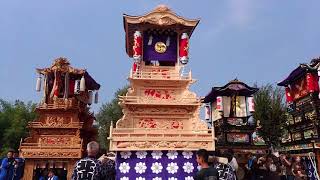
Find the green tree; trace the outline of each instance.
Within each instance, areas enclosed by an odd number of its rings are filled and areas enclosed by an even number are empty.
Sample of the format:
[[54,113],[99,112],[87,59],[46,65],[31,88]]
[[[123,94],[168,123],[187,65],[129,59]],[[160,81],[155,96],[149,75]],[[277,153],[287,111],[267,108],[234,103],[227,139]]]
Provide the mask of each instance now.
[[285,124],[286,116],[286,107],[284,101],[284,90],[279,87],[274,87],[268,84],[259,88],[261,89],[256,93],[254,97],[255,105],[255,111],[253,115],[254,118],[261,126],[258,131],[259,135],[264,139],[266,143],[269,147],[274,146],[276,147],[280,145],[280,138],[283,132],[283,128]]
[[118,96],[120,95],[121,96],[126,94],[127,92],[128,86],[126,86],[122,88],[117,90],[115,94],[113,99],[109,102],[103,104],[96,116],[99,128],[98,133],[98,139],[100,143],[101,148],[107,150],[109,149],[109,141],[106,139],[109,135],[111,123],[115,126],[115,123],[123,116],[122,109],[118,103],[119,101]]
[[1,149],[0,150],[1,156],[10,148],[18,149],[20,142],[21,138],[25,138],[28,134],[27,125],[30,121],[32,121],[36,118],[36,114],[34,110],[37,105],[31,102],[25,103],[21,101],[17,100],[13,103],[0,99],[0,140],[1,138],[0,145]]

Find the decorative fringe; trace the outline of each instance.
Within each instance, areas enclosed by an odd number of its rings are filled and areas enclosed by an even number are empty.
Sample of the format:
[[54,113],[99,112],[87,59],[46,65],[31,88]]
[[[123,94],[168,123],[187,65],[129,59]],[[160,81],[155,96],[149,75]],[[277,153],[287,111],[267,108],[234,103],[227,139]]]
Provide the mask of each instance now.
[[86,88],[84,75],[83,75],[80,82],[80,91],[85,91]]
[[36,86],[36,91],[39,92],[41,91],[41,82],[42,80],[40,75],[37,79]]
[[150,35],[149,37],[148,44],[149,46],[152,45],[153,36]]
[[80,92],[80,80],[75,80],[74,93],[75,94],[79,94]]
[[65,75],[65,84],[64,95],[64,99],[67,99],[69,96],[69,75],[68,71]]
[[99,95],[98,91],[96,91],[94,101],[95,104],[99,103],[98,102]]
[[170,36],[168,36],[166,42],[166,46],[169,47],[170,45]]
[[94,91],[90,90],[88,92],[88,104],[91,105],[93,101],[93,92]]

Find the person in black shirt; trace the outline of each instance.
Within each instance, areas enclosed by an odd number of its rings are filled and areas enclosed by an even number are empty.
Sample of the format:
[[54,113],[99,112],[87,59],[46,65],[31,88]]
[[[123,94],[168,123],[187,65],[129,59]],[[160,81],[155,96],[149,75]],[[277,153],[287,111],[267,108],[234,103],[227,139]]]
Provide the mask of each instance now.
[[196,155],[197,159],[196,159],[198,164],[201,166],[201,170],[198,172],[197,173],[194,178],[196,180],[218,180],[218,172],[215,168],[208,165],[209,154],[208,154],[207,150],[203,149],[201,149],[197,151]]

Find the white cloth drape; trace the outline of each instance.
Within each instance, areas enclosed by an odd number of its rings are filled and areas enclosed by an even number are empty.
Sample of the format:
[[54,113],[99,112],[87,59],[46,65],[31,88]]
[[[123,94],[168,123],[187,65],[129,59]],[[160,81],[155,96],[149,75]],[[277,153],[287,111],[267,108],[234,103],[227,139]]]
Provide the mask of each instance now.
[[222,100],[223,98],[223,111],[224,117],[229,117],[230,115],[231,98],[227,96],[223,96]]

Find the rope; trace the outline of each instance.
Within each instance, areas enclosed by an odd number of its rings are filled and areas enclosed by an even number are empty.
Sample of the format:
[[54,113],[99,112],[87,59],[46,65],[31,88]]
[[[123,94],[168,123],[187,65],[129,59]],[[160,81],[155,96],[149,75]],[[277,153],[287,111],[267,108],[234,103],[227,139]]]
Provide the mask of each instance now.
[[315,157],[313,152],[309,152],[311,153],[308,153],[308,157],[311,163],[311,164],[315,171],[315,175],[318,180],[320,180],[317,168],[315,158],[313,157]]

